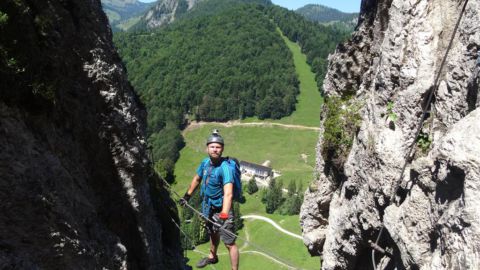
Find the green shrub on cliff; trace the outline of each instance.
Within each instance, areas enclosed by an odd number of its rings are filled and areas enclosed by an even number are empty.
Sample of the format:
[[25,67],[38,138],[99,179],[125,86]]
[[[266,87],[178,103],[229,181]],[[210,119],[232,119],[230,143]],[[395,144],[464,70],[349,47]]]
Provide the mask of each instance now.
[[361,124],[361,117],[359,112],[361,107],[358,101],[353,101],[353,99],[348,97],[344,98],[333,96],[326,99],[324,107],[325,113],[323,141],[321,152],[323,158],[328,168],[334,169],[334,172],[341,172],[348,155],[353,144],[353,140]]
[[6,23],[8,19],[8,15],[7,14],[0,11],[0,26],[1,26]]

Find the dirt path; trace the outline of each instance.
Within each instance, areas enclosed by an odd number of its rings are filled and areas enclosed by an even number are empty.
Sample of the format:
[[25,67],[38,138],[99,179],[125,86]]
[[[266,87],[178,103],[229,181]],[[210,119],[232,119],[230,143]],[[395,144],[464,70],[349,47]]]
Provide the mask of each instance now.
[[[284,266],[290,269],[297,269],[285,263],[280,261],[273,257],[263,252],[251,250],[245,250],[247,251],[241,250],[239,250],[240,254],[246,254],[250,253],[253,254],[257,254],[263,256],[272,261],[276,263]],[[206,257],[210,254],[197,250],[194,250],[194,252],[198,253],[204,256],[205,257]],[[226,256],[228,259],[228,255],[229,256],[227,252],[223,252],[221,253],[217,253],[217,256]],[[209,265],[211,269],[216,269],[214,265]]]
[[248,245],[248,241],[249,243],[250,239],[247,226],[248,225],[244,224],[243,230],[245,233],[245,238],[246,238],[242,246],[242,247],[239,248],[239,251],[242,252]]
[[194,130],[203,126],[207,124],[212,124],[225,127],[242,126],[253,126],[268,127],[277,126],[287,128],[289,129],[308,130],[320,131],[320,128],[316,127],[312,127],[299,125],[294,125],[277,123],[265,122],[259,122],[243,123],[238,120],[231,120],[233,121],[223,122],[193,122],[188,125],[183,131],[182,133],[184,134],[189,131]]
[[281,231],[281,232],[296,238],[303,240],[302,236],[293,233],[284,229],[277,224],[277,223],[270,219],[266,217],[258,215],[246,215],[242,216],[242,219],[257,219],[265,221],[269,223],[274,226],[277,230]]
[[[244,225],[245,236],[246,240],[243,244],[239,249],[240,254],[248,254],[246,253],[257,254],[263,256],[268,259],[276,263],[284,266],[290,269],[296,269],[291,266],[281,261],[264,252],[253,250],[245,250],[249,247],[248,242],[250,241],[250,237],[248,231],[247,225]],[[244,215],[241,219],[259,219],[267,222],[274,226],[275,228],[284,233],[297,238],[302,239],[301,236],[290,232],[282,228],[276,223],[272,220],[266,217],[257,215]],[[203,252],[195,248],[194,252],[198,253],[204,256],[208,256],[208,252]],[[219,256],[228,256],[228,252],[220,252],[216,254]],[[212,264],[210,267],[214,267]],[[211,268],[214,269],[216,268]]]

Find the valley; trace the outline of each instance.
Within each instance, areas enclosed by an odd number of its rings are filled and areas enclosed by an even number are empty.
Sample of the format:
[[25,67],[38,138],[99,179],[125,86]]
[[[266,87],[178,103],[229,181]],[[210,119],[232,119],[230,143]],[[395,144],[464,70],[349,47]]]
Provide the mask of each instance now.
[[[190,182],[196,167],[201,159],[205,157],[204,146],[204,140],[212,129],[218,128],[226,141],[226,146],[224,156],[233,156],[239,159],[261,163],[266,160],[270,160],[274,169],[283,172],[279,178],[285,186],[292,180],[306,189],[313,177],[314,155],[315,144],[319,134],[318,124],[319,120],[315,115],[319,115],[322,103],[322,98],[316,86],[314,75],[311,71],[298,45],[281,35],[292,53],[296,71],[299,78],[300,93],[298,97],[297,109],[291,116],[275,120],[261,120],[253,118],[249,119],[224,122],[193,122],[182,131],[187,145],[180,151],[180,157],[175,166],[176,181],[174,188],[178,194],[183,194]],[[241,267],[245,269],[256,269],[260,266],[264,269],[319,269],[319,257],[311,257],[303,245],[298,215],[288,216],[276,214],[266,214],[265,206],[260,200],[261,190],[251,195],[244,192],[246,202],[240,205],[240,210],[244,220],[244,226],[238,233],[240,237],[236,244],[240,247],[247,246],[240,250],[241,260]],[[209,243],[198,245],[193,251],[188,251],[189,265],[193,265],[209,251]],[[229,265],[229,259],[224,246],[219,245],[220,262],[211,269],[227,269]],[[281,230],[277,229],[273,224],[257,219],[248,218],[255,216],[274,221],[281,226]],[[307,160],[301,159],[302,155],[306,156]],[[287,233],[281,231],[287,229]],[[274,243],[269,239],[275,239]]]
[[[140,30],[135,32],[117,33],[114,38],[129,72],[129,78],[147,108],[149,140],[156,171],[171,183],[175,192],[181,195],[185,192],[199,163],[205,156],[205,140],[213,129],[218,129],[227,142],[224,155],[255,164],[270,163],[277,176],[274,181],[275,192],[266,180],[256,182],[260,190],[252,194],[246,193],[246,182],[244,182],[244,202],[239,204],[240,215],[257,218],[244,218],[237,245],[241,248],[241,264],[244,269],[255,269],[261,266],[265,269],[319,269],[319,257],[311,257],[303,244],[298,214],[304,191],[310,187],[315,165],[315,148],[320,132],[319,124],[322,105],[321,86],[326,67],[328,53],[333,51],[334,46],[350,34],[346,30],[306,21],[302,16],[270,4],[257,4],[262,1],[231,1],[232,5],[214,5],[218,0],[203,2],[171,24],[155,30]],[[199,217],[179,208],[182,231],[182,244],[186,249],[188,265],[193,266],[209,249]],[[230,263],[222,245],[219,249],[220,262],[211,269],[226,269]],[[276,192],[276,202],[268,206],[268,194]],[[198,207],[198,199],[192,204]],[[191,251],[192,241],[196,247]]]

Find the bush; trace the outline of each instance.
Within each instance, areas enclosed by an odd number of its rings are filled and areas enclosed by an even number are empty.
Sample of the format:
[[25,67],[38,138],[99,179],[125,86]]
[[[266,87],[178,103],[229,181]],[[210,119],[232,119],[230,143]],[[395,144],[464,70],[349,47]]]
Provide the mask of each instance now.
[[418,147],[422,150],[422,153],[426,153],[430,147],[431,143],[431,139],[430,139],[428,134],[421,131],[418,137],[417,142]]
[[334,169],[334,173],[342,173],[344,164],[352,147],[354,137],[358,131],[361,121],[361,117],[359,112],[361,107],[359,103],[354,101],[350,98],[341,98],[336,96],[327,98],[324,105],[325,115],[323,141],[321,149],[322,156],[325,161],[327,169]]
[[8,15],[7,14],[0,11],[0,26],[6,23],[8,19]]
[[247,189],[246,189],[248,194],[251,195],[257,192],[258,191],[258,187],[256,182],[255,177],[252,177],[248,182]]

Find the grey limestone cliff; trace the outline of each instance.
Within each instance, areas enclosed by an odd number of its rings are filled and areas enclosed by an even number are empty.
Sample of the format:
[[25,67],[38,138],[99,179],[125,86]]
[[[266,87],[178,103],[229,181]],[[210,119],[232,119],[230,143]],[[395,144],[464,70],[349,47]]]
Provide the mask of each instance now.
[[0,228],[0,269],[181,269],[181,251],[178,243],[179,235],[170,222],[176,215],[167,193],[158,185],[151,185],[159,181],[151,172],[147,156],[145,138],[145,110],[128,82],[125,69],[111,42],[111,33],[99,0],[90,1],[78,0],[44,1],[1,0],[0,5]]
[[142,18],[142,21],[145,23],[147,28],[154,28],[171,23],[180,15],[191,9],[196,3],[202,0],[162,0],[157,2],[155,6],[148,11]]
[[[462,14],[465,0],[383,0],[377,1],[363,0],[358,28],[347,43],[338,46],[336,52],[330,58],[324,89],[328,101],[338,97],[346,104],[345,110],[357,104],[359,119],[352,136],[353,140],[343,160],[325,154],[326,133],[321,135],[317,147],[316,178],[306,193],[301,215],[304,241],[312,255],[323,255],[322,269],[372,269],[374,264],[379,269],[478,269],[480,262],[480,101],[479,93],[480,71],[480,0],[469,0]],[[369,241],[375,242],[383,226],[383,232],[378,242],[391,256],[376,252],[373,264]],[[441,73],[440,68],[460,15],[462,16]],[[427,113],[419,138],[414,141],[424,107]],[[329,112],[325,107],[322,116],[322,123],[328,123]],[[427,101],[431,91],[435,91],[430,106]],[[329,127],[322,124],[322,129],[327,132]],[[405,173],[401,174],[404,163]]]

